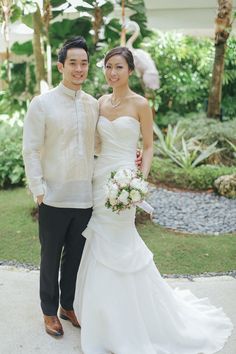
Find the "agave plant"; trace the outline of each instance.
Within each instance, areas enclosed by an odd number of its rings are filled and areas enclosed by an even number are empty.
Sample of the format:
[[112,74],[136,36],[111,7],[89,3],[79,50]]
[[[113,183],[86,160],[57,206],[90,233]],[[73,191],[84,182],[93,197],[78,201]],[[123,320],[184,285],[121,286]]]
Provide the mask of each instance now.
[[168,156],[169,151],[174,151],[176,143],[177,144],[178,144],[182,137],[185,131],[183,130],[179,130],[179,123],[177,123],[173,128],[169,123],[166,134],[164,134],[154,121],[153,126],[153,130],[157,137],[158,137],[158,142],[157,140],[156,146],[158,150],[163,156]]
[[186,169],[193,168],[200,164],[210,156],[213,154],[223,150],[223,148],[217,148],[216,146],[218,142],[217,141],[203,149],[198,144],[194,149],[194,145],[190,144],[188,144],[185,140],[183,136],[182,139],[182,147],[181,151],[174,147],[173,151],[168,151],[168,155],[171,159],[173,161],[179,166]]
[[169,158],[179,166],[186,169],[195,167],[201,163],[212,155],[219,152],[223,150],[223,148],[216,148],[218,141],[216,141],[212,144],[208,146],[204,146],[201,141],[204,136],[196,136],[189,139],[186,141],[184,137],[185,129],[179,130],[179,126],[178,122],[173,128],[170,124],[168,126],[166,134],[164,134],[157,125],[153,122],[153,130],[158,138],[156,145],[157,150],[164,156]]
[[232,148],[234,152],[233,155],[234,153],[234,157],[236,157],[236,144],[233,143],[227,139],[226,140],[228,143]]

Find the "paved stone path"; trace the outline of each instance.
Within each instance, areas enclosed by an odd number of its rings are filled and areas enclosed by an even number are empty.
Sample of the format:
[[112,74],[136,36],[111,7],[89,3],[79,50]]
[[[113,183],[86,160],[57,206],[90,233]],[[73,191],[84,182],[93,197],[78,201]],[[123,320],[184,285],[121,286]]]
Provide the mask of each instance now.
[[[62,321],[65,333],[63,338],[57,339],[53,338],[45,333],[43,323],[42,316],[39,304],[38,286],[39,282],[39,272],[19,268],[0,266],[0,302],[1,306],[0,329],[0,354],[82,354],[80,342],[80,330],[74,327],[67,321]],[[195,278],[190,281],[187,279],[166,279],[170,286],[184,289],[189,288],[197,297],[209,297],[212,304],[218,307],[222,307],[235,325],[236,321],[235,292],[236,294],[236,279],[230,276],[221,276],[223,277],[200,278]],[[234,330],[231,336],[223,349],[216,354],[236,354],[236,331]],[[78,300],[76,297],[75,302],[75,311],[78,307]]]

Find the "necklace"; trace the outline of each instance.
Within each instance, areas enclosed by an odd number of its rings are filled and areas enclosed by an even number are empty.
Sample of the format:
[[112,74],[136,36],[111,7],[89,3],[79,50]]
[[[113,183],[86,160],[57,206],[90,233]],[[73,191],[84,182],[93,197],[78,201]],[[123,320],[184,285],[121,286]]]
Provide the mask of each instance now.
[[121,99],[118,100],[117,103],[114,103],[112,99],[112,97],[111,95],[110,101],[113,108],[115,108],[119,106],[121,102]]
[[128,93],[130,92],[126,93],[126,95],[122,96],[119,98],[118,99],[116,103],[114,102],[117,100],[114,100],[113,95],[113,93],[110,97],[110,101],[112,108],[114,108],[118,107],[121,103],[123,98],[128,98],[132,96]]

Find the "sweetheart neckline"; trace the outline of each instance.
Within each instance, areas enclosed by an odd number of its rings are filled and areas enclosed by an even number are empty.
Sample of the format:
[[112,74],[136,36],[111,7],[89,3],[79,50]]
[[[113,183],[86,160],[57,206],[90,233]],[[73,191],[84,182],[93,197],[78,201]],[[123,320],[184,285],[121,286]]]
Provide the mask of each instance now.
[[129,118],[135,121],[140,125],[140,123],[137,119],[132,116],[126,115],[122,115],[112,120],[111,120],[105,116],[101,115],[99,117],[105,118],[105,120],[109,121],[111,123],[115,122],[115,121],[120,119],[121,118]]

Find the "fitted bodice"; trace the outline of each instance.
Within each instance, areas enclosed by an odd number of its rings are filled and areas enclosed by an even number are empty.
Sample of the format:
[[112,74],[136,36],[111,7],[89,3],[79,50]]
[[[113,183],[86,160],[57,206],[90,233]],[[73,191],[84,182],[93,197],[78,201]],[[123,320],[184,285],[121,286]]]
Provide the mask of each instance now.
[[[94,231],[92,249],[96,259],[105,264],[108,268],[115,269],[121,272],[133,272],[146,266],[152,259],[153,255],[144,245],[143,241],[134,229],[135,219],[135,207],[123,211],[119,214],[113,212],[105,207],[106,200],[105,191],[105,187],[112,171],[125,168],[136,169],[135,161],[136,157],[136,150],[140,132],[140,124],[134,117],[128,116],[121,116],[112,121],[100,115],[97,127],[101,142],[101,152],[95,164],[93,180],[93,214],[89,222],[88,227],[83,234],[86,237],[91,237],[91,230]],[[120,231],[122,226],[123,232]]]
[[98,131],[101,141],[101,157],[111,157],[128,161],[134,162],[136,151],[138,141],[140,132],[140,123],[134,118],[130,116],[121,116],[112,121],[107,118],[101,115],[98,122]]

